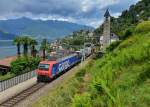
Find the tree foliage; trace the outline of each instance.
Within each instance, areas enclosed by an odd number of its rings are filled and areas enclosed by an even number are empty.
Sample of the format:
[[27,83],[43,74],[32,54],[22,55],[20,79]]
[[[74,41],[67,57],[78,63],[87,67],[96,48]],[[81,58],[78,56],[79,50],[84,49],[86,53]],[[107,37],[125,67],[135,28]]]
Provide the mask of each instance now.
[[46,51],[48,48],[48,43],[46,39],[43,39],[41,43],[40,50],[42,50],[43,54],[43,58],[45,59],[46,55]]
[[32,70],[36,69],[40,61],[40,58],[38,57],[35,58],[31,57],[27,58],[29,57],[19,57],[19,58],[12,62],[11,65],[11,73],[14,73],[16,75],[22,74],[23,73],[28,72]]
[[150,30],[150,21],[144,21],[144,22],[139,24],[136,28],[136,32],[141,33],[148,33]]
[[88,36],[90,32],[90,31],[81,30],[77,32],[74,32],[72,35],[68,36],[61,40],[62,45],[68,48],[69,50],[70,47],[74,49],[75,50],[77,50],[83,47],[85,42],[93,42],[93,39]]

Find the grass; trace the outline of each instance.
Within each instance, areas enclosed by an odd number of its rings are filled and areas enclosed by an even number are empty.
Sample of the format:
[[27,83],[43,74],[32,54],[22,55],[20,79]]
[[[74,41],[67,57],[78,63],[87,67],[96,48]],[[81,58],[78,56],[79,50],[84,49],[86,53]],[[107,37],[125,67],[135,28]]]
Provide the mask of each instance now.
[[150,49],[150,33],[141,33],[137,32],[125,40],[120,43],[114,50],[106,54],[103,58],[94,60],[90,62],[90,64],[83,69],[68,81],[61,86],[54,90],[48,93],[48,95],[44,96],[32,106],[34,107],[49,107],[47,106],[54,107],[149,107],[150,105]]
[[[76,93],[80,93],[85,90],[83,90],[83,85],[86,85],[84,84],[80,85],[81,81],[83,81],[83,78],[81,78],[85,75],[85,71],[84,67],[88,64],[89,66],[88,61],[74,69],[73,70],[71,74],[64,79],[66,80],[61,81],[61,83],[59,84],[51,90],[45,95],[43,96],[36,102],[31,106],[36,107],[46,107],[50,106],[51,107],[55,107],[59,106],[60,107],[71,106],[72,99],[75,94]],[[80,90],[77,89],[80,88]],[[89,61],[90,63],[90,60]]]
[[0,75],[0,81],[6,80],[15,76],[16,75],[9,72],[5,75]]

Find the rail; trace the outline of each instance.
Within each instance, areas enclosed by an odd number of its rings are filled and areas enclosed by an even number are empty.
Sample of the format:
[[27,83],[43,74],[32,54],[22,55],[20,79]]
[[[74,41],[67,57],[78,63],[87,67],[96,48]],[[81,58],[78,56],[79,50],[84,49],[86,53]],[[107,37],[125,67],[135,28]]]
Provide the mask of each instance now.
[[7,100],[0,104],[0,107],[12,107],[16,104],[23,100],[30,95],[42,88],[47,84],[44,83],[38,83],[36,84],[31,87],[20,93],[15,96],[14,96],[11,98]]

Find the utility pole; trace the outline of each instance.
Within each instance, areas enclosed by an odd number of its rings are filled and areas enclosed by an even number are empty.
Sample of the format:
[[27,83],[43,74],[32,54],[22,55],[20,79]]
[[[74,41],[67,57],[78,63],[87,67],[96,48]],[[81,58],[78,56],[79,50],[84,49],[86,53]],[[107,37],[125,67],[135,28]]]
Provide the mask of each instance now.
[[85,39],[86,39],[84,34],[83,33],[82,31],[82,36],[84,37],[84,41],[83,46],[82,53],[81,66],[82,68],[83,66],[83,62],[85,59]]

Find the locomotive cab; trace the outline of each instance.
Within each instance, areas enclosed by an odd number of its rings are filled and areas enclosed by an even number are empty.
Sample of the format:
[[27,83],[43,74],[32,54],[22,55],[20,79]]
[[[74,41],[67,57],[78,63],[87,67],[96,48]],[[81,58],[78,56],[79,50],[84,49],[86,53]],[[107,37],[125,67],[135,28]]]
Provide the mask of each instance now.
[[51,76],[52,72],[51,72],[54,64],[55,66],[56,62],[56,61],[44,61],[40,63],[38,67],[37,74],[38,75],[37,80],[40,81],[50,81],[52,78],[52,74]]

